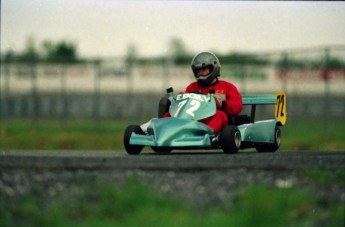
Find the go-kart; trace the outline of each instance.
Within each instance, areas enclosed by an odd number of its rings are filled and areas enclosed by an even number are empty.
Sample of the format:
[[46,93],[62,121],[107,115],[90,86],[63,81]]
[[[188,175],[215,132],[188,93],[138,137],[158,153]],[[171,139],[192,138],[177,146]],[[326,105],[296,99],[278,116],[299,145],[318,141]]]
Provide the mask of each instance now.
[[[250,116],[244,115],[235,116],[229,118],[229,125],[223,128],[219,134],[215,135],[210,127],[205,124],[197,121],[214,115],[216,111],[216,103],[212,93],[208,94],[188,93],[179,94],[175,96],[172,93],[172,88],[167,89],[168,97],[171,103],[169,110],[171,117],[161,118],[153,118],[146,123],[140,125],[129,125],[126,129],[124,135],[124,146],[128,154],[139,154],[145,146],[150,146],[153,151],[159,153],[168,153],[173,150],[194,149],[222,149],[224,153],[237,153],[239,149],[254,148],[259,152],[275,152],[279,148],[281,141],[281,134],[280,127],[284,125],[286,121],[286,95],[282,90],[273,95],[248,95],[242,96],[243,105],[251,105],[251,111]],[[254,122],[255,114],[257,105],[271,105],[275,103],[275,119],[259,121]]]

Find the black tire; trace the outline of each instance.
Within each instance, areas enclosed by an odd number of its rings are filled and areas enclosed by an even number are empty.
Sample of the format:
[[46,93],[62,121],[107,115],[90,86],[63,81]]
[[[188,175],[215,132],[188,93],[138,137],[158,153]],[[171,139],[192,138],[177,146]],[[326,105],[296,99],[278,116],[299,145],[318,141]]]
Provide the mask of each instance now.
[[169,147],[160,147],[152,146],[151,148],[154,152],[159,153],[169,153],[173,150]]
[[229,126],[224,127],[219,136],[219,143],[222,148],[224,153],[237,153],[241,145],[241,135],[239,129],[235,126],[231,125],[227,125]]
[[164,114],[168,112],[169,110],[170,104],[171,106],[171,101],[166,97],[162,97],[159,103],[158,112],[158,118],[163,118]]
[[259,143],[255,145],[257,152],[275,152],[279,149],[281,141],[281,131],[279,126],[276,126],[274,132],[274,143]]
[[133,132],[137,134],[144,134],[144,133],[140,127],[141,126],[135,125],[129,125],[126,129],[124,135],[124,146],[128,154],[140,154],[144,146],[142,145],[133,145],[129,144],[130,139],[131,135]]

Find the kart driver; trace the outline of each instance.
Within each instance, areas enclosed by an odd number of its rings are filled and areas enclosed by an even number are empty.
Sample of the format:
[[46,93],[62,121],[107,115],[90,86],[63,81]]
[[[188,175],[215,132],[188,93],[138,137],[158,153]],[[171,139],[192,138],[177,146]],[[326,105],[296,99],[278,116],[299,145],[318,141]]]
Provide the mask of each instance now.
[[[238,90],[234,84],[223,80],[219,80],[220,72],[220,63],[217,57],[213,53],[207,52],[201,52],[194,57],[191,64],[192,71],[197,81],[188,85],[185,91],[187,93],[193,92],[200,93],[209,94],[212,89],[214,92],[214,97],[216,101],[217,109],[215,115],[201,120],[200,122],[204,123],[213,129],[214,133],[218,134],[222,128],[228,125],[228,116],[238,115],[242,109],[242,99]],[[162,98],[159,104],[159,117],[170,117],[169,111],[170,100],[166,98]]]

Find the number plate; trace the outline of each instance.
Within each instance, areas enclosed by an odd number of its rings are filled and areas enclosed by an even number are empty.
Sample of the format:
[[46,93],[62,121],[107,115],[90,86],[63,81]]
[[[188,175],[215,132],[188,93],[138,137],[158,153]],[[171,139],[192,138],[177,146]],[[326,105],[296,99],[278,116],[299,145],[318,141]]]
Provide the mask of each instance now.
[[278,122],[279,120],[282,124],[283,126],[286,122],[286,95],[284,91],[280,91],[276,93],[275,113],[275,117]]

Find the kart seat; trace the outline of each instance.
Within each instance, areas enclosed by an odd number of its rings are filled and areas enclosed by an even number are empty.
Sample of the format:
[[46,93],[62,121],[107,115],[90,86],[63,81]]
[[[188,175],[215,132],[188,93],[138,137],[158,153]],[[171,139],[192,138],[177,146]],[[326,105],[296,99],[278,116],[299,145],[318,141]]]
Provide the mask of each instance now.
[[229,125],[234,125],[236,126],[244,124],[251,123],[251,118],[247,115],[231,115],[233,116],[229,116],[228,119]]

